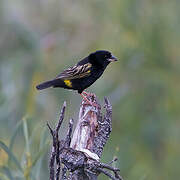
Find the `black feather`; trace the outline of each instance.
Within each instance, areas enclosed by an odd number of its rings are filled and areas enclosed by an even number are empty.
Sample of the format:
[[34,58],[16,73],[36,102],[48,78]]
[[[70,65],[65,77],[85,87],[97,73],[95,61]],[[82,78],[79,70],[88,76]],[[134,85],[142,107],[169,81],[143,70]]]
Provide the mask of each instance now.
[[49,81],[47,81],[40,84],[35,87],[39,90],[42,90],[53,86],[53,80]]

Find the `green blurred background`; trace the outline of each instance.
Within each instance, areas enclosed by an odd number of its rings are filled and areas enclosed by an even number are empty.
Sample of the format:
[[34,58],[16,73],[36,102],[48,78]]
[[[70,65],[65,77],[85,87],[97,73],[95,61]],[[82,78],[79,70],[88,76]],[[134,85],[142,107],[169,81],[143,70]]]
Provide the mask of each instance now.
[[[55,77],[61,70],[75,64],[79,60],[95,50],[104,49],[112,51],[114,55],[118,57],[119,61],[110,65],[102,77],[87,90],[95,93],[103,104],[103,97],[107,96],[113,106],[113,131],[103,153],[102,162],[110,161],[116,155],[119,159],[116,166],[121,168],[121,174],[125,180],[167,180],[178,179],[180,175],[179,167],[180,157],[180,58],[180,0],[112,0],[93,0],[89,1],[79,0],[0,0],[0,180],[10,179],[43,180],[48,180],[48,157],[51,140],[46,125],[47,120],[53,127],[58,119],[59,111],[63,101],[67,101],[66,117],[60,134],[65,135],[68,120],[72,117],[76,120],[78,116],[79,107],[81,100],[80,96],[74,92],[61,89],[49,89],[38,93],[35,87],[38,83]],[[102,175],[100,179],[108,179]]]

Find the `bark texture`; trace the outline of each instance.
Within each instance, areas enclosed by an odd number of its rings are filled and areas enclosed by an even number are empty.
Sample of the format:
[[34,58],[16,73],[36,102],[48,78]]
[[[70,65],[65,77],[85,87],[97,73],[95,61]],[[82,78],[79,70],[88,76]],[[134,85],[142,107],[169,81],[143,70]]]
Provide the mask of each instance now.
[[66,136],[64,140],[59,140],[58,133],[64,118],[66,103],[64,103],[61,111],[59,120],[54,130],[47,124],[53,139],[49,166],[50,170],[50,180],[82,180],[97,180],[98,174],[102,173],[114,180],[117,179],[122,179],[119,173],[120,170],[111,166],[112,162],[116,161],[118,159],[115,159],[111,162],[107,164],[101,163],[100,160],[104,147],[108,139],[112,129],[112,107],[109,102],[107,98],[105,98],[105,103],[104,107],[106,111],[103,118],[101,111],[101,107],[97,100],[96,96],[93,94],[89,94],[88,98],[93,104],[93,106],[83,101],[80,108],[79,117],[73,135],[72,132],[74,122],[73,119],[70,119],[68,131]]

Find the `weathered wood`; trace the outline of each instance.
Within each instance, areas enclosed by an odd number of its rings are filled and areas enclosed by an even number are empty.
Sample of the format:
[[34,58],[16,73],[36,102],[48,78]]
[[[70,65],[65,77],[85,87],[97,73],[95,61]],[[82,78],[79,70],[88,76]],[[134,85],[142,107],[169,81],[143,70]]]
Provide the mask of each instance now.
[[97,155],[99,154],[94,153],[93,151],[95,140],[98,136],[98,129],[99,127],[98,122],[98,118],[100,114],[100,106],[97,102],[97,100],[94,94],[90,95],[92,96],[89,96],[90,101],[97,105],[97,107],[93,106],[92,106],[84,101],[83,100],[82,104],[80,108],[79,117],[71,142],[70,147],[76,150],[86,153],[88,156],[97,160],[98,160],[101,158]]
[[[55,130],[52,130],[48,123],[48,125],[51,134],[53,138],[53,142],[51,154],[49,168],[50,166],[50,180],[59,180],[59,178],[66,180],[97,180],[97,178],[100,173],[104,173],[106,175],[111,179],[122,179],[119,173],[119,169],[112,167],[108,164],[101,163],[100,160],[104,147],[109,137],[110,133],[112,129],[112,108],[109,101],[105,97],[105,104],[106,114],[102,118],[101,107],[97,100],[96,96],[93,94],[89,94],[87,98],[92,102],[93,106],[83,101],[80,108],[79,117],[73,135],[72,132],[74,121],[71,119],[69,123],[69,128],[65,140],[59,140],[58,132],[64,118],[66,104],[64,103],[60,116],[59,121],[56,126]],[[107,170],[114,172],[114,176],[109,172]],[[56,171],[54,170],[56,166]]]

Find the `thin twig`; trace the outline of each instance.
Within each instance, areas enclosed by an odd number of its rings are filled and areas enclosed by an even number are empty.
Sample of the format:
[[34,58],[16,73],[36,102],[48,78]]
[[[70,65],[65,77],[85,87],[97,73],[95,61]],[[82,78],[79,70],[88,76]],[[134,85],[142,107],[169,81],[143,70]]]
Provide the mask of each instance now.
[[[56,153],[56,163],[57,163],[57,167],[56,167],[56,180],[59,180],[60,172],[61,172],[61,162],[60,163],[59,150],[57,151],[57,153]],[[59,149],[59,145],[58,145],[58,149]],[[58,143],[59,144],[59,143]]]
[[68,132],[67,133],[65,141],[66,144],[65,147],[70,147],[71,138],[72,132],[74,121],[73,119],[70,119],[69,124]]
[[[117,180],[117,178],[113,177],[109,172],[101,168],[97,168],[98,171],[104,174],[109,177],[109,178],[113,180]],[[119,180],[121,180],[120,178]]]
[[61,169],[61,164],[59,156],[60,147],[60,143],[58,139],[59,137],[58,138],[58,133],[64,118],[65,110],[66,106],[66,102],[65,101],[61,110],[60,117],[57,125],[55,129],[56,130],[52,130],[52,129],[49,124],[48,122],[47,125],[53,138],[53,143],[51,151],[50,164],[49,162],[50,172],[50,180],[54,180],[54,175],[55,171],[54,168],[55,158],[56,160],[57,167],[56,170],[56,180],[59,180],[59,177]]
[[66,107],[66,102],[65,100],[61,110],[60,115],[60,117],[57,125],[55,130],[57,133],[56,135],[58,135],[58,133],[59,130],[63,121]]
[[107,163],[110,165],[117,161],[118,159],[116,156],[114,159]]
[[100,168],[105,168],[114,172],[116,178],[122,179],[119,174],[120,170],[120,169],[112,167],[110,165],[102,163],[100,163]]
[[56,138],[55,137],[56,145],[56,161],[57,165],[56,174],[56,180],[59,180],[59,177],[61,169],[61,164],[59,154],[60,150],[60,146],[58,133],[62,123],[64,119],[65,110],[66,106],[66,102],[64,102],[63,107],[62,107],[59,120],[55,130],[55,134]]
[[120,169],[111,167],[110,165],[104,163],[100,163],[100,167],[103,168],[105,168],[112,171],[120,171]]
[[55,146],[56,146],[54,142],[56,142],[54,140],[55,136],[54,138],[54,133],[52,129],[48,123],[47,124],[47,125],[53,138],[53,144],[51,150],[50,160],[49,164],[50,172],[50,180],[54,180],[54,171],[55,173],[54,169],[54,165],[56,153],[56,149]]

